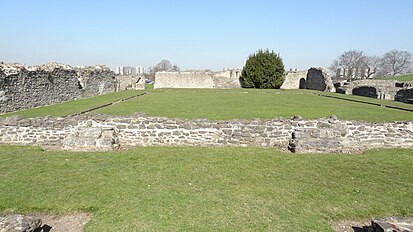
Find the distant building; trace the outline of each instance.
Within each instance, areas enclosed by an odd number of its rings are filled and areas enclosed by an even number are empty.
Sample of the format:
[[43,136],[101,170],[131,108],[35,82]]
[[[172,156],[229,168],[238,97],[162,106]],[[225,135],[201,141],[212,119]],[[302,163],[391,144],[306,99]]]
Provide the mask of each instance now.
[[124,66],[126,67],[117,66],[115,70],[115,74],[120,75],[125,75],[140,74],[144,74],[145,72],[144,67],[139,66],[137,67]]
[[119,75],[123,75],[123,67],[118,67],[120,66],[116,67],[115,72],[115,74]]
[[136,70],[137,74],[144,74],[145,72],[144,67],[139,66],[135,68],[137,69]]

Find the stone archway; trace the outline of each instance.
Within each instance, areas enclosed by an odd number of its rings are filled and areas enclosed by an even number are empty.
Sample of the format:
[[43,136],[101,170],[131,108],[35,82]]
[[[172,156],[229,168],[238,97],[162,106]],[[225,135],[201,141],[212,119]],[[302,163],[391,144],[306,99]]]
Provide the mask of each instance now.
[[398,91],[395,96],[395,101],[398,101],[406,103],[413,104],[413,88],[409,89],[403,89]]
[[372,98],[376,98],[377,99],[379,95],[378,96],[378,92],[376,88],[371,86],[359,86],[361,87],[357,87],[352,90],[352,94],[355,95],[368,97]]
[[305,78],[301,78],[299,82],[299,89],[306,89],[306,82]]

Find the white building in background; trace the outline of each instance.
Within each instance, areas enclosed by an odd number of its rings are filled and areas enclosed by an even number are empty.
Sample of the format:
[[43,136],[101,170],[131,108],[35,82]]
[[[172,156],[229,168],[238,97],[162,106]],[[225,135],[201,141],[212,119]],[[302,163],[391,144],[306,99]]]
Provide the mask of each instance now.
[[144,67],[140,66],[136,67],[136,73],[139,74],[144,74],[145,72]]
[[144,67],[139,66],[137,67],[133,67],[127,66],[123,67],[119,66],[115,68],[115,74],[119,75],[123,75],[140,74],[144,74],[145,72]]
[[123,75],[123,67],[117,66],[115,69],[115,74],[119,75]]

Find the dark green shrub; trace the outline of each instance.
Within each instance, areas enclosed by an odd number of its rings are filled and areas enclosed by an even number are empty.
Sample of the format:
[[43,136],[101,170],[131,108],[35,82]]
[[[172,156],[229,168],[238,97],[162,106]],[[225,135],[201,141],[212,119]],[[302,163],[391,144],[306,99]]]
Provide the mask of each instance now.
[[245,66],[243,68],[240,79],[241,86],[244,88],[274,89],[280,88],[284,81],[285,71],[283,62],[280,56],[272,51],[270,52],[268,49],[264,51],[259,49],[256,53],[250,55],[246,62]]

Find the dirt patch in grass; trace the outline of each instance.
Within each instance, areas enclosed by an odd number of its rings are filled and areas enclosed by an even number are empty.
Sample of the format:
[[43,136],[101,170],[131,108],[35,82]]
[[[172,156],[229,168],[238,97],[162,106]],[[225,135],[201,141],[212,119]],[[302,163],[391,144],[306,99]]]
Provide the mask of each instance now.
[[82,232],[84,226],[91,218],[90,214],[83,213],[79,213],[67,215],[59,215],[43,213],[34,213],[29,215],[42,220],[42,230],[39,231],[45,232],[49,231],[54,232],[65,232],[69,231],[74,232]]
[[371,220],[360,220],[356,221],[352,220],[342,220],[344,221],[333,222],[332,225],[334,231],[339,232],[368,232],[372,231],[371,224]]

